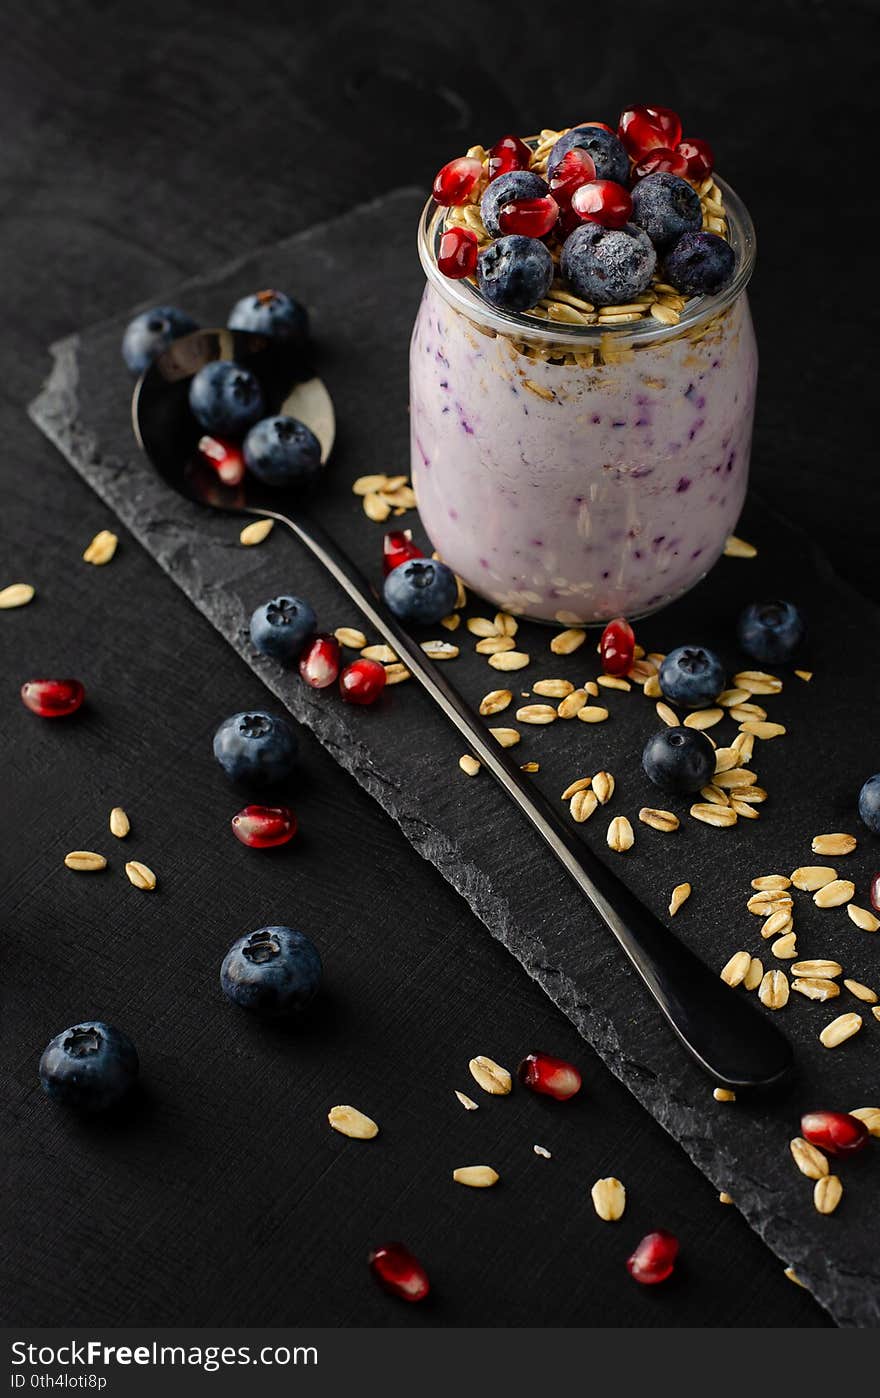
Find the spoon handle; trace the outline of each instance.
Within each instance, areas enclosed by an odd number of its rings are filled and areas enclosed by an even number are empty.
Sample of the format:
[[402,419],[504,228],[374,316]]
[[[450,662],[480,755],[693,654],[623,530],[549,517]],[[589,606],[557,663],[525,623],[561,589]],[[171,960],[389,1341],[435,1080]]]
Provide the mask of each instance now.
[[526,780],[518,765],[497,745],[469,707],[375,594],[370,584],[324,531],[311,520],[294,519],[267,509],[253,509],[251,513],[271,517],[286,525],[332,576],[466,740],[468,746],[517,805],[612,932],[684,1046],[714,1080],[729,1088],[766,1087],[781,1081],[790,1070],[793,1055],[787,1038],[743,996],[738,995],[681,943],[589,849]]

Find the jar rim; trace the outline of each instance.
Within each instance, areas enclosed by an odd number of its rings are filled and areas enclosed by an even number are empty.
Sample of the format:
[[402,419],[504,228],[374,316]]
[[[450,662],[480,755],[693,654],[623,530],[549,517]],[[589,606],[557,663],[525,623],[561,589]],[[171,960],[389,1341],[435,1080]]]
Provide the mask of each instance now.
[[731,283],[718,294],[691,298],[682,311],[678,323],[667,326],[651,319],[614,326],[594,325],[575,326],[561,322],[551,322],[523,313],[508,311],[491,306],[467,280],[455,280],[444,276],[437,265],[436,252],[446,210],[429,197],[420,217],[418,231],[418,248],[420,260],[428,281],[452,307],[483,326],[497,333],[535,343],[583,349],[610,335],[629,344],[657,343],[680,335],[725,310],[745,289],[753,272],[756,255],[756,232],[746,206],[730,185],[714,174],[714,179],[722,191],[732,246],[736,255],[736,270]]

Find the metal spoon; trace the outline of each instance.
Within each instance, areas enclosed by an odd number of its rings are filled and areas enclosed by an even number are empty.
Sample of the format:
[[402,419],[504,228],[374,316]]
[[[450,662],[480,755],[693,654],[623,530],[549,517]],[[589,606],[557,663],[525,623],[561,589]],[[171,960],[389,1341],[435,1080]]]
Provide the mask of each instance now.
[[492,739],[475,714],[385,606],[356,567],[304,510],[283,498],[286,513],[279,508],[279,495],[249,477],[236,489],[222,486],[213,470],[198,463],[196,445],[200,432],[188,409],[188,382],[201,365],[215,358],[231,358],[251,369],[262,383],[268,404],[307,421],[321,441],[325,460],[335,431],[332,403],[324,387],[283,345],[258,336],[224,330],[198,332],[174,343],[136,385],[131,412],[136,439],[168,484],[187,498],[223,510],[272,518],[285,525],[338,583],[373,628],[389,644],[540,835],[618,941],[683,1045],[716,1082],[732,1089],[767,1087],[785,1079],[792,1065],[791,1045],[773,1024],[678,941],[650,910],[599,860],[524,777],[517,764]]

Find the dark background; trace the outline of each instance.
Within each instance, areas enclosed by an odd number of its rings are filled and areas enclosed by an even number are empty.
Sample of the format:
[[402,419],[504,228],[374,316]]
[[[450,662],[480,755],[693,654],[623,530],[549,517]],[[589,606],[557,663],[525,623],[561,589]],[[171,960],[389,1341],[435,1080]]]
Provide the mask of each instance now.
[[[5,1211],[0,1237],[0,1305],[9,1323],[823,1325],[825,1316],[591,1054],[569,1025],[362,792],[308,738],[297,808],[304,834],[290,850],[262,856],[236,846],[227,829],[236,801],[209,759],[210,733],[224,714],[262,701],[261,685],[129,539],[109,570],[89,570],[79,558],[93,532],[114,522],[24,418],[47,364],[46,343],[252,246],[272,241],[401,184],[428,183],[437,165],[479,138],[614,115],[629,100],[662,101],[682,111],[687,131],[713,140],[722,172],[750,203],[761,249],[753,299],[763,364],[753,477],[766,498],[822,540],[837,569],[876,599],[874,469],[862,445],[870,402],[869,303],[876,256],[869,214],[876,5],[631,3],[613,7],[333,5],[33,3],[0,34],[0,246],[6,331],[0,357],[3,427],[0,581],[34,581],[40,600],[0,625],[0,726],[6,754],[2,816],[0,1091]],[[311,932],[328,960],[328,994],[300,1032],[268,1031],[231,1011],[215,988],[218,960],[238,932],[277,919]],[[43,1101],[34,1074],[42,1044],[68,1022],[93,1013],[117,1021],[136,1038],[144,1063],[145,1094],[123,1121],[76,1125]],[[588,1081],[582,1099],[563,1109],[521,1095],[465,1115],[452,1096],[474,1051],[511,1065],[535,1045],[579,1061]],[[405,1310],[373,1290],[362,1260],[372,1243],[400,1235],[430,1263],[437,1296],[428,1307]],[[30,718],[15,698],[20,681],[36,673],[78,673],[101,702],[61,731]],[[685,1242],[680,1277],[657,1294],[634,1287],[621,1264],[639,1235],[653,1226],[671,1226]],[[120,875],[77,879],[60,862],[74,846],[145,859],[162,880],[156,896],[136,895]],[[322,1117],[335,1102],[352,1101],[381,1121],[381,1139],[365,1147],[331,1134]],[[487,1195],[447,1187],[448,1169],[476,1156],[509,1161],[505,1186]],[[600,1225],[588,1201],[591,1181],[609,1173],[626,1181],[631,1203],[622,1225]],[[131,852],[110,848],[106,813],[118,802],[132,815]],[[535,1140],[554,1151],[551,1162],[532,1157]]]

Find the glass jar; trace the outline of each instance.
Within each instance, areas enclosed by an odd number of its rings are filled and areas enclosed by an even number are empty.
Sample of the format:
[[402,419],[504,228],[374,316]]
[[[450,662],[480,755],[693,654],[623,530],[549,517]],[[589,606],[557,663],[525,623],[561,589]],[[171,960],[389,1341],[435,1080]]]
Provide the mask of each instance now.
[[613,326],[561,324],[496,309],[485,302],[469,282],[446,279],[436,267],[436,249],[446,212],[429,200],[419,227],[419,253],[428,281],[413,332],[410,357],[411,471],[424,527],[440,556],[480,595],[513,614],[564,624],[600,624],[619,614],[638,619],[676,599],[698,582],[718,559],[740,513],[747,487],[757,373],[757,349],[745,290],[755,261],[755,237],[747,210],[732,190],[718,179],[738,266],[731,285],[718,295],[690,300],[673,326],[649,318]]

